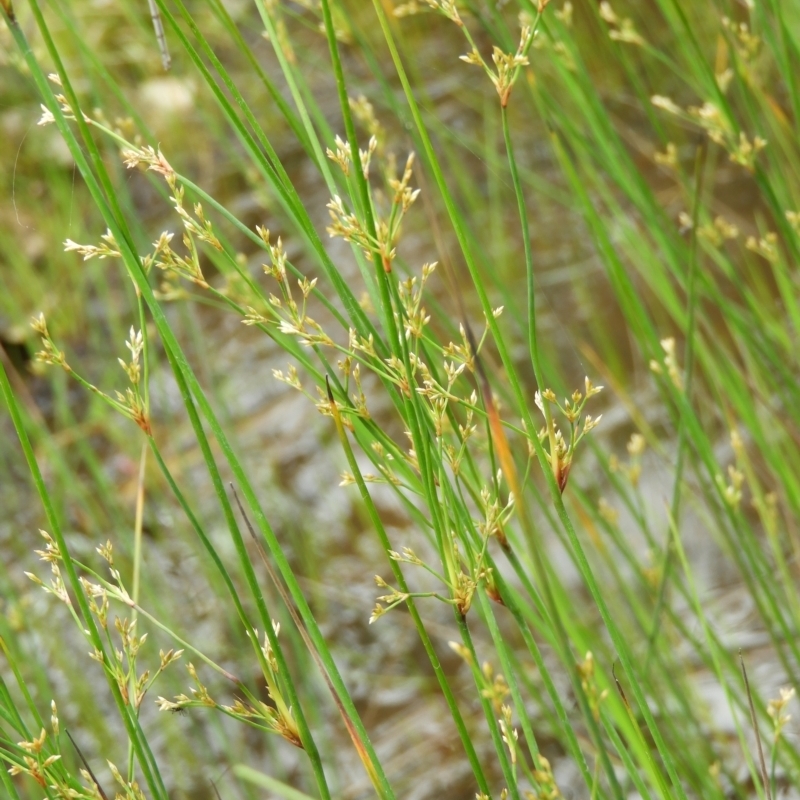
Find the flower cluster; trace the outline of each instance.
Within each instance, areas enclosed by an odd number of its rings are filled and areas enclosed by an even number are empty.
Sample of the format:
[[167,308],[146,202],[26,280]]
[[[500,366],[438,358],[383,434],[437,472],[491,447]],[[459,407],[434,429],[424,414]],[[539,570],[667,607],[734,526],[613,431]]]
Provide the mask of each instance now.
[[462,557],[456,535],[453,531],[443,544],[443,552],[445,575],[440,573],[417,556],[413,550],[406,547],[401,554],[391,550],[389,554],[394,561],[418,566],[427,571],[448,588],[449,597],[436,592],[402,592],[391,586],[380,576],[375,576],[376,586],[389,591],[379,598],[369,620],[370,624],[392,609],[412,598],[434,598],[454,606],[463,617],[470,609],[475,590],[482,580],[491,580],[491,570],[483,566],[486,549],[486,539],[483,547],[474,559],[469,558],[472,554]]
[[784,726],[791,720],[791,716],[785,712],[786,707],[796,694],[794,687],[782,687],[780,690],[780,697],[776,699],[771,699],[768,704],[767,712],[773,722],[773,737],[776,744],[781,737]]
[[[239,688],[246,698],[235,697],[233,704],[223,704],[214,699],[198,675],[196,667],[192,663],[187,664],[187,670],[194,684],[189,694],[178,694],[172,701],[160,696],[157,702],[160,711],[181,711],[191,708],[213,708],[234,719],[265,731],[278,734],[296,747],[303,747],[296,721],[280,687],[279,677],[280,673],[278,662],[269,638],[265,633],[263,644],[259,643],[257,630],[247,631],[258,653],[261,669],[266,681],[268,694],[274,705],[270,705],[260,700],[237,681]],[[272,621],[272,631],[276,641],[280,630],[279,623]]]
[[57,347],[50,335],[44,315],[40,314],[32,319],[31,326],[40,335],[43,349],[36,354],[37,361],[50,365],[59,366],[74,377],[86,388],[99,396],[112,407],[136,423],[147,436],[151,434],[150,417],[142,385],[142,369],[140,361],[145,345],[143,333],[131,327],[126,345],[132,355],[129,363],[120,358],[118,360],[131,385],[123,393],[116,391],[114,397],[102,391],[75,372],[67,362],[64,352]]
[[754,171],[757,154],[767,145],[766,140],[756,134],[751,140],[743,131],[736,131],[731,120],[722,113],[717,105],[708,101],[701,106],[691,106],[684,110],[667,96],[655,95],[650,98],[653,105],[690,123],[700,126],[712,141],[724,148],[729,154],[730,160],[743,166],[750,171]]
[[663,374],[665,370],[672,383],[678,391],[683,391],[684,385],[683,373],[677,364],[676,343],[674,337],[668,337],[661,340],[660,344],[664,352],[664,358],[660,361],[652,359],[649,365],[652,372],[656,374]]
[[[535,403],[545,418],[546,425],[539,433],[540,441],[549,443],[547,457],[560,490],[563,492],[566,487],[576,448],[582,439],[599,424],[602,414],[596,418],[584,414],[585,405],[589,399],[603,390],[602,386],[595,387],[587,376],[585,380],[584,392],[577,390],[561,404],[552,389],[535,392]],[[563,416],[567,424],[569,432],[566,438],[555,422],[552,411],[553,406]]]
[[[391,197],[390,208],[386,214],[375,213],[374,232],[370,231],[358,215],[347,210],[341,197],[335,195],[328,204],[331,223],[327,230],[331,237],[340,237],[360,248],[368,259],[378,254],[386,272],[391,272],[391,264],[396,256],[396,247],[404,217],[419,195],[420,189],[411,189],[410,184],[413,172],[414,154],[408,156],[401,178],[389,173],[387,181]],[[349,174],[350,156],[349,144],[337,138],[337,152],[328,151],[329,157],[337,163],[345,174]],[[377,138],[372,136],[367,151],[360,151],[360,166],[365,178],[369,178],[369,167],[372,156],[377,147]],[[373,200],[373,207],[377,209]]]
[[533,42],[536,30],[534,22],[522,21],[519,43],[514,53],[507,53],[497,46],[493,46],[492,55],[493,69],[486,61],[480,52],[466,28],[463,29],[471,46],[470,52],[459,57],[462,61],[482,67],[494,86],[500,99],[501,105],[504,109],[508,104],[511,92],[522,68],[529,64],[527,55]]
[[619,18],[609,3],[604,0],[599,7],[599,12],[601,17],[609,26],[609,37],[613,40],[631,44],[642,45],[646,43],[643,38],[636,30],[633,21],[629,18]]

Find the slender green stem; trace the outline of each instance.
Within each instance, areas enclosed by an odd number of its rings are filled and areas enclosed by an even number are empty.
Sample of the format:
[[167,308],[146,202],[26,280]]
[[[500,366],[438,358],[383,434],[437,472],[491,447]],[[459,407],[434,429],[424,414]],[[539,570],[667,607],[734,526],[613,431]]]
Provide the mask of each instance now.
[[[50,534],[58,547],[68,584],[78,605],[82,626],[93,648],[107,658],[102,640],[62,532],[60,523],[54,509],[24,425],[4,367],[0,362],[0,388],[24,453],[32,478],[47,518]],[[166,798],[166,789],[132,710],[125,702],[118,686],[114,680],[108,680],[108,684],[126,729],[140,767],[150,790],[155,798]]]
[[[489,794],[489,786],[470,735],[465,724],[449,682],[444,672],[429,635],[423,623],[413,599],[409,598],[406,604],[457,728],[463,746],[479,786],[481,792]],[[402,593],[409,594],[409,589],[399,563],[388,554],[393,550],[388,535],[366,484],[351,447],[332,395],[330,399],[337,430],[342,447],[375,531],[388,557],[394,578]]]
[[[684,368],[685,380],[683,389],[687,404],[691,404],[694,371],[696,307],[697,303],[697,230],[702,202],[703,178],[706,148],[700,147],[696,156],[695,193],[692,211],[692,236],[689,256],[687,290],[687,324],[684,357]],[[687,443],[687,434],[685,417],[681,416],[678,431],[678,439],[673,494],[670,516],[678,528],[680,523],[680,504]],[[668,546],[665,550],[662,572],[652,627],[648,640],[648,648],[644,669],[648,668],[655,640],[658,635],[662,610],[665,601],[672,561],[670,554],[673,550]]]

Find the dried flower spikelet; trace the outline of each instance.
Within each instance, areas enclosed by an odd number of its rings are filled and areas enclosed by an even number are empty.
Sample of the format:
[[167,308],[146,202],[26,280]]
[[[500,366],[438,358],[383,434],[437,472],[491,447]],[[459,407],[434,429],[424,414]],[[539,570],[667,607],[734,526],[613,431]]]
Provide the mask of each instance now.
[[505,699],[510,693],[510,689],[503,675],[499,673],[495,675],[490,662],[485,662],[482,666],[482,672],[484,684],[480,694],[491,702],[496,714],[502,713],[503,703]]
[[715,74],[715,79],[720,91],[725,95],[734,76],[734,72],[731,68],[727,68],[720,72]]
[[180,659],[184,652],[183,648],[175,651],[171,649],[166,652],[162,650],[159,651],[160,664],[159,669],[161,671],[165,670],[168,666]]
[[260,225],[256,225],[256,232],[259,237],[267,250],[270,245],[270,230]]
[[744,443],[740,434],[737,428],[732,428],[730,432],[730,438],[731,446],[737,459],[740,459],[744,453]]
[[[92,584],[86,577],[81,577],[79,580],[84,591],[88,599],[90,610],[97,618],[102,628],[107,630],[107,626],[109,607],[108,594],[105,588],[97,584]],[[100,602],[98,604],[98,598],[100,598]]]
[[[52,594],[60,601],[71,607],[72,603],[68,592],[61,576],[60,568],[57,562],[60,558],[60,554],[57,558],[51,551],[48,543],[48,551],[36,551],[42,559],[50,563],[52,576],[49,584],[45,584],[39,577],[32,573],[28,572],[24,573],[30,580],[40,587],[47,593]],[[42,531],[39,532],[48,540],[50,535]]]
[[[385,595],[378,597],[378,601],[375,606],[369,620],[369,624],[371,624],[380,617],[397,606],[405,602],[411,597],[415,595],[400,591],[391,586],[380,576],[376,575],[374,579],[377,587],[389,590]],[[399,555],[393,551],[390,551],[390,557]],[[385,607],[381,603],[386,604]]]
[[[756,134],[751,141],[742,130],[737,134],[731,121],[715,103],[706,102],[701,106],[691,106],[684,110],[668,97],[661,95],[652,95],[651,102],[654,106],[699,125],[707,134],[712,141],[727,150],[731,160],[753,172],[756,155],[767,145],[766,140]],[[615,38],[643,44],[633,28],[627,27],[616,32]]]
[[405,213],[416,200],[420,193],[420,189],[412,190],[410,187],[410,182],[413,175],[413,167],[415,159],[415,153],[410,151],[405,164],[403,174],[399,180],[396,177],[389,180],[389,186],[393,190],[394,194],[393,200],[394,204],[399,206],[401,211]]
[[26,774],[33,778],[43,789],[52,784],[52,776],[46,774],[49,767],[62,757],[58,755],[52,755],[42,759],[41,754],[47,734],[43,728],[40,735],[31,741],[18,742],[17,746],[28,754],[22,757],[23,764],[13,763],[7,772],[12,776]]
[[587,377],[585,377],[585,392],[587,399],[600,393],[604,388],[602,385],[598,386],[594,386],[590,379]]
[[619,19],[609,3],[605,1],[601,2],[598,10],[601,17],[605,22],[611,25],[619,25]]
[[480,53],[477,49],[473,48],[469,53],[459,56],[460,60],[468,64],[485,67],[485,63]]
[[501,709],[501,716],[498,721],[499,722],[502,738],[508,749],[511,763],[515,766],[517,759],[518,731],[512,725],[512,711],[509,706],[503,705]]
[[691,216],[686,211],[681,211],[678,215],[679,231],[681,236],[694,228],[694,222]]
[[51,726],[54,736],[58,737],[60,730],[58,714],[57,707],[55,700],[51,700]]
[[216,707],[217,704],[210,695],[207,688],[201,682],[197,674],[196,669],[192,663],[188,663],[186,666],[188,672],[197,686],[191,690],[194,701],[210,707]]
[[718,106],[713,103],[705,102],[701,107],[690,106],[687,110],[688,116],[703,128],[713,142],[729,149],[732,142],[732,133],[730,123],[723,115]]
[[600,710],[600,705],[607,696],[608,692],[605,690],[598,692],[595,674],[595,664],[592,652],[588,650],[583,662],[575,665],[581,680],[581,685],[586,697],[595,720],[599,720]]
[[107,761],[110,770],[116,782],[124,789],[124,793],[115,795],[118,798],[123,797],[127,800],[145,800],[144,794],[136,780],[127,781],[121,774],[116,766],[112,762]]
[[639,433],[633,433],[626,447],[627,451],[631,457],[640,457],[646,448],[646,439]]
[[471,652],[466,646],[461,643],[453,641],[449,641],[448,644],[451,650],[469,665],[471,666],[475,663]]
[[367,98],[362,94],[355,99],[348,98],[349,105],[356,120],[365,128],[369,135],[377,140],[377,148],[379,152],[385,137],[385,132],[376,115],[374,108]]
[[[274,652],[267,633],[265,632],[261,649],[262,653],[274,675],[278,676],[279,668],[277,658]],[[280,624],[273,620],[272,621],[272,626],[274,634],[277,640],[280,629]]]
[[38,754],[42,752],[47,735],[46,729],[42,728],[39,736],[30,741],[23,741],[17,743],[19,747],[32,754]]
[[[670,379],[673,384],[680,392],[684,390],[683,376],[677,364],[676,353],[676,343],[674,337],[668,337],[659,341],[664,352],[663,364]],[[661,363],[651,359],[650,366],[651,371],[657,374],[662,374],[664,370]]]
[[344,487],[356,484],[356,480],[352,473],[344,471],[340,476],[340,481],[338,485],[340,487]]
[[[251,306],[247,306],[245,309],[245,313],[242,319],[242,324],[249,326],[266,325],[273,319],[264,315]],[[280,371],[273,369],[273,375]]]
[[751,142],[744,132],[739,132],[738,142],[736,140],[728,147],[730,160],[743,166],[752,172],[754,167],[755,159],[759,152],[767,146],[767,142],[763,137],[756,135]]
[[[71,120],[76,119],[64,95],[59,93],[54,96],[59,106],[61,112],[65,119]],[[55,122],[55,116],[45,104],[40,104],[42,114],[37,123],[38,126],[45,126]],[[62,86],[58,74],[53,73],[48,76],[50,80],[58,86]],[[89,121],[85,114],[84,119]]]
[[742,489],[745,475],[733,465],[729,465],[728,470],[728,481],[721,475],[716,475],[716,482],[725,502],[735,511],[739,510],[742,497]]
[[796,211],[788,210],[784,213],[786,218],[795,233],[800,234],[800,212]]
[[378,144],[377,138],[374,135],[370,137],[367,150],[363,150],[359,149],[359,158],[364,179],[369,181],[369,169],[372,157],[377,148]]
[[738,55],[746,62],[751,61],[757,54],[761,46],[761,38],[751,32],[747,22],[742,22],[736,23],[726,16],[723,16],[721,20],[723,28],[730,33]]
[[567,27],[571,27],[573,19],[573,11],[574,11],[572,3],[567,0],[562,7],[554,12],[555,16]]
[[757,240],[752,236],[748,237],[745,245],[747,249],[756,253],[771,263],[777,263],[780,258],[780,251],[778,247],[778,238],[776,232],[767,232],[764,236]]
[[142,164],[146,169],[154,171],[168,178],[174,178],[176,173],[163,155],[160,149],[156,150],[150,146],[146,146],[139,148],[127,148],[122,150],[122,157],[125,165],[129,170]]
[[455,579],[451,588],[453,595],[453,603],[461,615],[465,617],[470,609],[478,581],[483,576],[480,572],[474,577],[460,570],[455,573]]
[[101,557],[108,563],[109,567],[113,567],[114,562],[113,557],[113,546],[109,538],[105,544],[97,547],[96,550]]
[[655,106],[670,113],[678,115],[682,115],[684,110],[668,97],[660,95],[653,95],[651,98],[651,103]]
[[345,176],[349,175],[351,157],[349,144],[336,135],[335,139],[336,151],[333,151],[329,148],[326,149],[326,154],[328,158],[336,163],[340,168]]
[[613,29],[609,31],[609,38],[616,41],[629,44],[633,44],[641,46],[646,43],[643,37],[639,34],[630,18],[626,18],[622,20],[619,29]]
[[641,475],[641,458],[646,447],[646,442],[643,436],[638,433],[633,433],[626,447],[630,459],[627,465],[621,467],[617,461],[614,469],[621,469],[628,479],[634,488],[637,486]]
[[643,38],[636,30],[632,20],[629,18],[620,19],[613,10],[610,3],[604,1],[600,4],[599,11],[600,16],[609,26],[609,38],[620,42],[641,45],[645,43]]
[[159,711],[176,711],[182,708],[181,704],[169,700],[161,696],[159,696],[155,702],[159,709]]
[[519,74],[521,68],[529,64],[527,53],[533,41],[535,30],[530,26],[524,24],[521,29],[519,44],[516,53],[506,53],[494,46],[492,57],[496,70],[496,77],[492,79],[503,107],[508,106],[509,96]]
[[401,18],[420,14],[429,9],[427,4],[423,6],[420,0],[410,0],[410,2],[402,3],[394,7],[393,14],[396,18]]
[[34,552],[39,556],[41,560],[47,563],[54,563],[63,560],[60,550],[57,544],[50,534],[40,528],[39,533],[45,541],[45,550],[35,550]]
[[[563,405],[559,404],[555,393],[549,388],[535,394],[534,402],[545,417],[546,425],[539,434],[539,442],[548,443],[546,455],[559,488],[562,493],[566,487],[576,449],[581,440],[598,425],[603,415],[593,418],[588,414],[584,416],[582,427],[580,423],[586,404],[590,398],[602,391],[603,386],[595,386],[587,376],[584,383],[585,394],[577,390],[569,397],[565,398]],[[557,426],[550,408],[552,404],[566,420],[568,427],[567,437]]]
[[86,261],[96,257],[100,259],[111,257],[121,257],[121,253],[114,237],[110,230],[107,229],[106,233],[101,237],[103,243],[99,245],[81,245],[69,239],[65,240],[64,245],[65,252],[77,252],[83,256],[83,260]]
[[402,563],[407,563],[418,566],[424,566],[423,562],[410,547],[403,547],[403,551],[402,554],[390,550],[388,553],[389,557],[393,560]]
[[723,216],[718,216],[714,219],[713,224],[706,224],[699,227],[697,231],[698,236],[706,241],[714,247],[720,247],[725,241],[737,238],[739,234],[737,226],[729,222]]
[[774,742],[777,743],[781,736],[784,727],[791,720],[791,715],[785,713],[785,708],[795,695],[795,688],[791,687],[782,687],[780,690],[780,697],[775,699],[770,699],[768,703],[767,712],[773,722],[773,734]]
[[[521,68],[529,64],[527,54],[533,43],[536,31],[529,16],[525,14],[520,14],[521,33],[517,49],[512,53],[506,52],[494,45],[491,58],[495,68],[489,66],[470,38],[471,50],[459,58],[466,63],[481,67],[494,85],[500,99],[501,106],[505,108],[508,104],[511,91],[519,75]],[[540,3],[540,14],[544,6]]]
[[373,242],[362,226],[360,221],[355,214],[349,213],[345,210],[343,202],[339,195],[334,195],[327,205],[332,223],[326,230],[331,238],[340,237],[361,247],[365,254],[369,258],[373,248]]
[[273,369],[272,373],[274,378],[299,391],[304,391],[300,381],[297,369],[294,365],[288,365],[288,373],[285,373],[281,370]]
[[604,497],[600,497],[598,501],[598,513],[610,526],[615,527],[618,525],[619,516],[619,512],[613,507],[609,503]]
[[118,362],[127,375],[132,385],[137,386],[140,380],[141,374],[139,359],[143,349],[144,343],[142,331],[137,331],[131,326],[128,339],[126,345],[131,354],[131,363],[127,363],[119,357]]
[[464,25],[463,24],[458,11],[455,0],[426,0],[429,7],[439,12],[448,19],[460,26]]
[[538,767],[534,770],[533,775],[535,780],[538,785],[538,789],[531,795],[536,800],[560,800],[563,796],[555,780],[549,760],[544,755],[538,754]]
[[653,157],[656,164],[670,168],[676,167],[678,163],[678,155],[676,145],[672,142],[667,142],[664,153],[657,151],[655,152]]
[[45,126],[55,122],[55,117],[51,111],[43,104],[39,104],[42,111],[42,114],[40,118],[37,123],[38,126]]
[[40,312],[38,316],[32,317],[30,324],[34,331],[44,338],[50,338],[44,314]]

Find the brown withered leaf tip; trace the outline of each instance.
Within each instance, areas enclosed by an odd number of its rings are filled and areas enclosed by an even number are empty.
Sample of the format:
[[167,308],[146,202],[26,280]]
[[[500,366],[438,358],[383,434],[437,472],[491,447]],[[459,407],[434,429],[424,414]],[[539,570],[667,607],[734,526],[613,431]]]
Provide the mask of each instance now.
[[616,661],[612,665],[612,675],[616,685],[618,692],[626,707],[630,712],[630,706],[625,693],[615,673]]

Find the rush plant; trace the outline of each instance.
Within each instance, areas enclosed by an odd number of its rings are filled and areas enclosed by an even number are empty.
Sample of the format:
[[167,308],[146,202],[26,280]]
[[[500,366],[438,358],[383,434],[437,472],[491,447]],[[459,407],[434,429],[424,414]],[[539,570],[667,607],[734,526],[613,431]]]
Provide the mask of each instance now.
[[[539,2],[284,0],[124,3],[98,17],[91,4],[2,0],[0,92],[73,171],[52,167],[44,144],[7,189],[19,226],[0,228],[8,287],[0,312],[33,333],[1,335],[0,385],[8,414],[9,556],[0,574],[5,597],[0,633],[0,779],[9,798],[256,797],[263,787],[282,797],[614,798],[773,797],[800,785],[800,757],[790,715],[800,666],[798,384],[800,185],[797,164],[799,16],[791,4],[657,1],[646,15],[634,4]],[[251,426],[234,402],[265,385],[285,391],[283,419],[303,418],[285,452],[311,437],[312,491],[287,497],[278,466],[265,478]],[[380,689],[395,680],[417,681],[402,723],[385,718]],[[36,177],[53,214],[27,228]],[[15,465],[24,459],[43,513],[25,511],[30,490]],[[48,580],[31,563],[35,529],[41,528]],[[37,338],[35,361],[11,358],[13,342]],[[124,453],[130,479],[108,478]],[[748,617],[731,622],[733,599],[747,605]],[[238,373],[241,397],[224,396]],[[67,741],[64,718],[83,748]],[[337,518],[337,497],[353,511]]]

